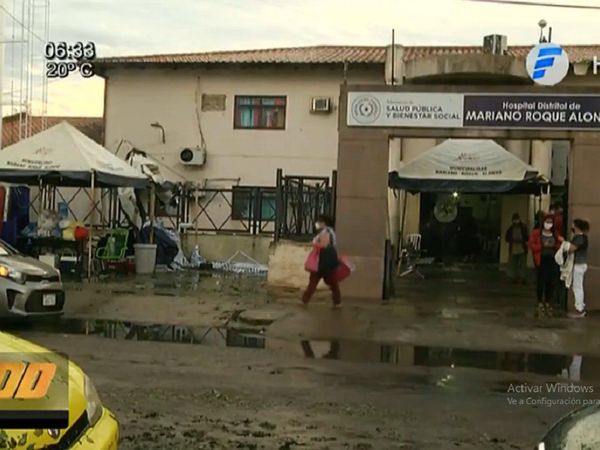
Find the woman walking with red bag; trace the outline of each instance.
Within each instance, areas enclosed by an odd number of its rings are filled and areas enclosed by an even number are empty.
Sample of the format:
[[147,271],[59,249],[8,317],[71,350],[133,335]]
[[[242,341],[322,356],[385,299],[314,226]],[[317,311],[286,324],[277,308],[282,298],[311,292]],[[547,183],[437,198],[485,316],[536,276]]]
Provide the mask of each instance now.
[[336,248],[336,237],[332,221],[327,215],[321,215],[314,226],[318,229],[318,233],[313,240],[313,253],[309,256],[309,260],[318,254],[318,264],[309,264],[308,259],[306,267],[310,272],[309,283],[304,293],[302,300],[305,305],[309,303],[317,288],[319,282],[322,278],[332,293],[333,306],[339,306],[341,303],[341,294],[337,277],[336,272],[340,264]]

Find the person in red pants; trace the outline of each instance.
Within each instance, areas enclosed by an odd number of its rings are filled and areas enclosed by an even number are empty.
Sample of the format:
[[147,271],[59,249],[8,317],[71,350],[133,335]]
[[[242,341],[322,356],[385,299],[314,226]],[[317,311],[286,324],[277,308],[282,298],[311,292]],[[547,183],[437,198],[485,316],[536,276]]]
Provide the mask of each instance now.
[[303,303],[307,305],[310,301],[316,290],[319,283],[322,279],[332,292],[333,307],[341,305],[341,294],[339,286],[339,282],[336,276],[336,271],[340,263],[339,262],[336,246],[336,237],[332,221],[327,215],[321,215],[318,219],[315,225],[318,233],[313,240],[313,245],[319,249],[319,261],[318,272],[310,272],[309,282],[302,298]]

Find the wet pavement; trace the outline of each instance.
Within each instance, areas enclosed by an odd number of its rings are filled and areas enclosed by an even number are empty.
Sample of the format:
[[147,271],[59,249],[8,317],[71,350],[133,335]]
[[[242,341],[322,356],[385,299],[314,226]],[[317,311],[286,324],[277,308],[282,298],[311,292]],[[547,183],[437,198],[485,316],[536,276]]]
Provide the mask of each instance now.
[[193,330],[188,338],[195,342],[208,329],[231,329],[242,332],[263,334],[271,338],[292,341],[317,340],[371,341],[386,344],[452,348],[478,351],[600,356],[600,336],[596,331],[600,323],[600,315],[592,314],[583,320],[569,319],[557,311],[553,316],[538,317],[532,283],[528,286],[514,285],[494,267],[464,265],[448,267],[438,266],[422,270],[428,278],[424,280],[409,277],[397,280],[395,298],[384,304],[346,302],[341,310],[330,309],[326,291],[307,308],[300,307],[297,293],[275,295],[269,292],[264,276],[244,276],[204,272],[180,272],[132,279],[112,278],[99,283],[70,285],[64,319],[99,321],[119,321],[151,326],[156,324]]
[[[191,327],[178,325],[107,320],[63,318],[59,321],[39,322],[29,327],[39,332],[82,335],[118,340],[166,342],[184,344],[207,345],[213,347],[237,347],[263,349],[313,359],[324,359],[348,361],[360,363],[382,363],[405,367],[422,367],[469,368],[518,373],[532,373],[576,381],[600,381],[600,356],[578,353],[574,354],[481,350],[467,348],[423,346],[419,342],[392,344],[364,340],[310,340],[292,341],[268,336],[262,326],[269,326],[268,322],[249,315],[250,322],[240,327],[240,313],[231,324],[219,327]],[[25,330],[19,325],[12,330],[18,332]]]
[[[14,332],[57,350],[65,350],[97,380],[104,398],[123,423],[122,449],[177,448],[306,448],[325,449],[532,448],[547,428],[574,407],[547,403],[571,394],[514,393],[515,386],[594,386],[600,382],[600,315],[577,321],[562,316],[537,317],[532,285],[514,286],[495,270],[465,266],[458,268],[437,267],[426,273],[428,279],[405,278],[397,281],[395,299],[384,304],[346,302],[341,309],[331,308],[326,291],[307,307],[299,305],[297,292],[285,295],[268,293],[265,277],[192,272],[167,274],[132,279],[108,278],[100,283],[69,285],[66,313],[60,321],[19,324]],[[588,394],[577,401],[595,400]],[[519,404],[531,400],[540,404]]]
[[[22,336],[55,350],[66,352],[93,378],[105,403],[119,417],[122,432],[121,449],[296,449],[451,449],[530,449],[552,424],[572,408],[559,405],[548,407],[510,404],[513,399],[546,399],[547,395],[512,393],[513,386],[541,386],[551,383],[566,384],[555,377],[523,372],[518,374],[498,371],[442,366],[410,366],[352,361],[341,343],[338,360],[297,356],[288,351],[268,350],[229,347],[225,349],[209,345],[185,345],[56,333],[25,332]],[[317,357],[330,350],[330,343],[311,343]],[[302,352],[300,342],[288,343]]]

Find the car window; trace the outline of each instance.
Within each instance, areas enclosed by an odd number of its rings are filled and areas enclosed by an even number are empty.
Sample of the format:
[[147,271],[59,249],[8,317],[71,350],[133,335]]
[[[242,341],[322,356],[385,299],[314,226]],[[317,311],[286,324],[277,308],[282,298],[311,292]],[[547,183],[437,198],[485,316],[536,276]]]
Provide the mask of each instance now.
[[18,251],[5,242],[4,241],[0,241],[0,256],[8,256],[18,254]]

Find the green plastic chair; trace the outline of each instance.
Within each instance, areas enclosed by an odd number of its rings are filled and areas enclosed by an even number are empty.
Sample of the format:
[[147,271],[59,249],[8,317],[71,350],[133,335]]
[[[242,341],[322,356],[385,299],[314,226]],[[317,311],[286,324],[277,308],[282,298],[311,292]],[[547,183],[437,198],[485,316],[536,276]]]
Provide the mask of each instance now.
[[109,232],[106,246],[98,248],[96,252],[96,258],[102,261],[111,262],[124,261],[126,253],[129,235],[129,229],[114,229]]

